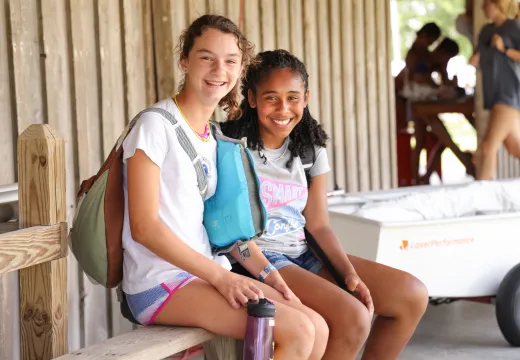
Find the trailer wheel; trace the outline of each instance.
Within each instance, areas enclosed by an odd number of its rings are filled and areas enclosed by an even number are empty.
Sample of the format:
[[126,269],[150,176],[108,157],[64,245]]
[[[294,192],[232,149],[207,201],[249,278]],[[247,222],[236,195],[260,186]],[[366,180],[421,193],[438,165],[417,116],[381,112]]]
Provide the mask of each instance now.
[[520,264],[517,264],[506,274],[499,287],[496,297],[496,316],[499,327],[505,339],[512,345],[516,347],[520,347]]

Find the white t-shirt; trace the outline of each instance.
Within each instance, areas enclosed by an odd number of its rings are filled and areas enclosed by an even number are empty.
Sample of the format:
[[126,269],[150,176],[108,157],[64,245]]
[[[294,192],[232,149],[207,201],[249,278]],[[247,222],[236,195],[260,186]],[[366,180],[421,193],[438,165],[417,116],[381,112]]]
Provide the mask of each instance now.
[[[156,113],[145,113],[139,120],[123,143],[123,180],[125,200],[125,209],[123,229],[124,266],[123,291],[129,294],[135,294],[149,289],[173,278],[184,271],[164,260],[133,240],[129,226],[127,180],[127,159],[134,155],[136,149],[141,149],[160,168],[159,201],[159,218],[174,234],[196,251],[213,260],[227,269],[231,269],[230,263],[225,256],[213,256],[207,234],[203,224],[204,204],[198,189],[196,173],[189,157],[181,146],[171,123]],[[181,125],[203,161],[203,166],[208,176],[208,190],[206,199],[214,195],[217,182],[216,163],[216,142],[212,135],[209,142],[204,142],[197,138],[181,114],[172,99],[166,99],[153,106],[171,112]]]

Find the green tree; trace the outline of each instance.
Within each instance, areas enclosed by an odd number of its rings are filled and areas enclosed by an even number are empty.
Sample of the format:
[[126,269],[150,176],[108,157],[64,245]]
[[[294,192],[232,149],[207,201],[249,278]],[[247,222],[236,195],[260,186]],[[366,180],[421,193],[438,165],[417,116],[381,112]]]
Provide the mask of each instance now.
[[400,52],[403,59],[414,40],[417,32],[426,22],[434,22],[441,28],[442,36],[446,36],[451,38],[458,43],[461,55],[468,59],[472,53],[472,45],[468,39],[457,31],[455,22],[458,16],[465,12],[465,0],[395,0],[397,4],[399,22]]

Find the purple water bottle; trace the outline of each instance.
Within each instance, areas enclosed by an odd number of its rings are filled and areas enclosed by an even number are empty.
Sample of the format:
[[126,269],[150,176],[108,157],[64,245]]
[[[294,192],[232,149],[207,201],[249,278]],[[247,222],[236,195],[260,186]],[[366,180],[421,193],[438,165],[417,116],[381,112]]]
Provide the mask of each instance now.
[[266,299],[261,299],[257,301],[249,301],[247,307],[248,316],[247,321],[243,352],[243,360],[272,360],[274,352],[274,339],[273,335],[275,322],[274,318],[276,311],[275,305]]

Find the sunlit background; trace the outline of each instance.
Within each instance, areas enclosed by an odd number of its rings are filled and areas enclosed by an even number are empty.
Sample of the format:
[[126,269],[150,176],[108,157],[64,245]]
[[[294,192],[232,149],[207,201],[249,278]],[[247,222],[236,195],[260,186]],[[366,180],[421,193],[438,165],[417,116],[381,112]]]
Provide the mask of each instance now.
[[[395,76],[401,71],[405,64],[404,59],[408,50],[415,39],[416,33],[425,23],[434,22],[441,28],[442,35],[438,42],[445,36],[449,37],[456,41],[460,48],[460,52],[458,56],[452,59],[448,65],[448,72],[450,77],[457,76],[459,86],[465,88],[468,94],[472,94],[476,81],[476,72],[474,67],[468,64],[468,60],[473,51],[472,43],[456,29],[456,18],[465,11],[465,0],[391,0],[392,27],[393,33],[393,50],[392,75]],[[461,114],[443,114],[441,116],[453,139],[463,151],[476,151],[477,141],[476,131]],[[442,154],[443,183],[456,183],[468,181],[473,178],[467,176],[464,167],[450,150],[446,149]],[[426,172],[426,155],[424,150],[421,157],[421,175]],[[439,184],[440,180],[435,172],[430,180],[432,184]],[[438,44],[434,42],[432,49]]]

